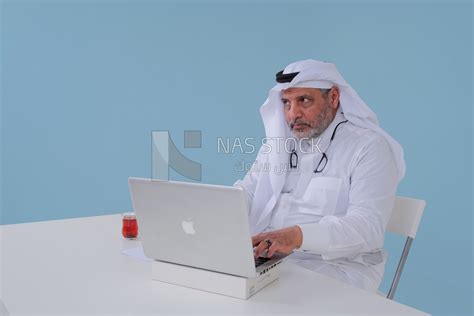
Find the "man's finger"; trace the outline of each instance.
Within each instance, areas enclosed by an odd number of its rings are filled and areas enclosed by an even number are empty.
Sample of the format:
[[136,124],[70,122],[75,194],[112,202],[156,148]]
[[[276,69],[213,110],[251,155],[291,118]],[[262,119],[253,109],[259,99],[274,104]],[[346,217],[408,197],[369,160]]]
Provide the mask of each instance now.
[[252,237],[252,243],[253,247],[254,247],[260,243],[261,241],[265,239],[266,234],[262,233],[261,233],[259,234],[258,234]]
[[255,251],[255,256],[256,258],[260,256],[266,249],[267,251],[268,246],[266,242],[264,241],[262,241],[256,246]]
[[275,252],[279,251],[281,247],[279,242],[278,241],[274,241],[271,245],[268,250],[268,257],[272,257],[275,253]]
[[267,246],[265,242],[261,242],[255,247],[254,254],[256,258],[260,256],[267,248]]

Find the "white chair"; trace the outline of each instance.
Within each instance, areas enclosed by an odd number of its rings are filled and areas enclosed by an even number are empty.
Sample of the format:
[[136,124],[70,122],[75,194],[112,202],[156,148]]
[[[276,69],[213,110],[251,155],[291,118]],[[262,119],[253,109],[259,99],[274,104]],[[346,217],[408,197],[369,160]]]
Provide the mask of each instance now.
[[386,231],[402,235],[407,237],[405,245],[403,250],[389,291],[386,297],[389,299],[393,299],[402,273],[408,256],[409,251],[416,234],[426,203],[424,200],[396,196],[394,207],[392,211],[392,214],[387,226]]

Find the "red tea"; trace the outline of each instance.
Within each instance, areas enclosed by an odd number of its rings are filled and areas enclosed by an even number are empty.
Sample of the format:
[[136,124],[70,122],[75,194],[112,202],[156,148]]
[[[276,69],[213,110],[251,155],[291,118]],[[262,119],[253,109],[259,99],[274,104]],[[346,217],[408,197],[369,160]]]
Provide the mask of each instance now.
[[122,233],[123,237],[132,239],[137,237],[138,235],[138,227],[137,220],[135,214],[131,213],[126,213],[128,214],[124,214],[122,219],[123,223],[122,228]]

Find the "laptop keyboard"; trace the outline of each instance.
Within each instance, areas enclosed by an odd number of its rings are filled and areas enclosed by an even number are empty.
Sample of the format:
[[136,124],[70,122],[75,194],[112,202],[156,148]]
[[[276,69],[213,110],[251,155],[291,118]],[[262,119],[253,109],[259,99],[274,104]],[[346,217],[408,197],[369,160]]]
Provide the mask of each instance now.
[[255,258],[255,267],[257,267],[266,262],[270,260],[272,258],[257,257],[259,258]]

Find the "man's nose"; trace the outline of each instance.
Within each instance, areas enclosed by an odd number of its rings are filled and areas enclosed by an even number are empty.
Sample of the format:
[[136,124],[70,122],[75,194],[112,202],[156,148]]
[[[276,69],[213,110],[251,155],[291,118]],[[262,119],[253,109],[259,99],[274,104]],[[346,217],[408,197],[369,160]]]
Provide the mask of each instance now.
[[289,112],[288,111],[290,121],[293,121],[297,119],[302,117],[302,113],[301,109],[297,106],[294,106],[294,105],[290,107]]

